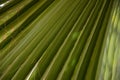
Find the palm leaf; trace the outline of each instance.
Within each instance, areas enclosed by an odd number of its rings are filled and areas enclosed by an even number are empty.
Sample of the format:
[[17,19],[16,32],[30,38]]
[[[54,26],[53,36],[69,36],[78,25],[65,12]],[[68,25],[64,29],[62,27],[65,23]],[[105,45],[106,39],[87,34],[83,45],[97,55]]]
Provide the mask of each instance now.
[[60,0],[16,0],[18,1],[12,0],[1,0],[0,5],[0,80],[40,80],[38,79],[45,80],[71,80],[69,79],[76,80],[119,80],[120,70],[119,71],[120,66],[119,63],[120,57],[119,53],[120,53],[119,47],[120,48],[119,44],[120,38],[119,39],[120,25],[120,1],[118,0]]

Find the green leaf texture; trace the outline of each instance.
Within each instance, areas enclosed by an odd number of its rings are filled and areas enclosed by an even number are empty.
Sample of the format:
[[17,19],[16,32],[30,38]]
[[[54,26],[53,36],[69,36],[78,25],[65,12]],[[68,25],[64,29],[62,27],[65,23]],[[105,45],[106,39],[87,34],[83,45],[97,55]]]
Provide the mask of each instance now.
[[0,3],[0,80],[120,80],[120,22],[120,0],[1,0]]

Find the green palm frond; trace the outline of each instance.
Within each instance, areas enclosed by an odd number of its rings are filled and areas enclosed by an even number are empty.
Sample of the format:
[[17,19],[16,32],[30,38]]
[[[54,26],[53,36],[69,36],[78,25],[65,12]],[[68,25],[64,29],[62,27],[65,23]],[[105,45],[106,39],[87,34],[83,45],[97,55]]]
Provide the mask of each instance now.
[[119,39],[120,33],[120,0],[16,0],[1,0],[0,5],[0,80],[57,80],[114,80],[120,80],[120,66],[119,62],[120,58],[120,37]]

